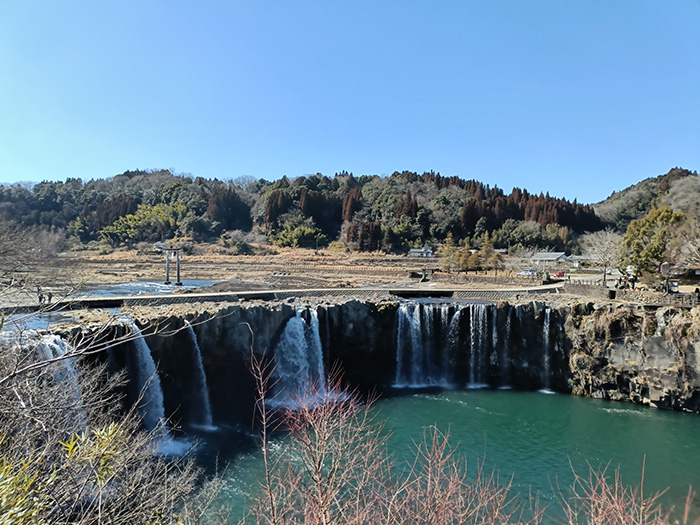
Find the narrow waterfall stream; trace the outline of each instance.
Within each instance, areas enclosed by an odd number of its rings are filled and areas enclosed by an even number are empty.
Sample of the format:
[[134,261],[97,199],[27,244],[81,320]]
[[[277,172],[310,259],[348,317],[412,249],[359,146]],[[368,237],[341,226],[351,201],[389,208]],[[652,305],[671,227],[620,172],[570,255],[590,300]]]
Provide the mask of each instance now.
[[513,311],[513,307],[509,304],[508,307],[504,329],[503,338],[499,358],[500,369],[499,373],[501,380],[499,386],[502,389],[507,389],[511,388],[511,375],[510,356],[511,334],[511,330]]
[[199,417],[199,421],[196,421],[195,424],[206,429],[214,429],[209,389],[203,363],[201,350],[197,340],[196,335],[192,326],[187,320],[185,323],[192,345],[195,361],[195,378],[197,386],[196,396],[198,401],[198,406],[196,411]]
[[475,303],[470,305],[470,318],[469,379],[468,388],[483,388],[488,387],[487,374],[485,366],[488,362],[488,342],[489,338],[488,319],[488,310],[492,305]]
[[[77,427],[84,430],[87,425],[87,417],[82,400],[82,395],[79,380],[78,371],[76,368],[75,358],[65,358],[51,365],[54,371],[53,375],[55,382],[67,385],[66,391],[68,392],[68,402],[66,409],[71,411],[73,420]],[[40,341],[35,350],[38,357],[44,361],[63,357],[70,354],[73,349],[70,344],[57,335],[47,335]]]
[[136,388],[140,399],[138,407],[142,415],[142,424],[145,430],[152,432],[158,443],[158,453],[167,456],[171,455],[175,456],[183,454],[193,447],[193,442],[187,438],[175,438],[170,432],[165,412],[162,386],[154,359],[141,331],[133,320],[128,319],[126,323],[129,327],[134,338],[132,355],[135,372]]
[[544,311],[543,327],[542,332],[542,343],[543,347],[542,358],[542,387],[541,391],[547,393],[553,393],[550,387],[551,385],[551,372],[550,368],[551,350],[550,338],[551,318],[551,309],[547,306]]
[[135,365],[136,383],[141,398],[138,404],[142,417],[144,428],[149,431],[162,431],[164,435],[168,434],[166,423],[163,395],[159,376],[149,347],[135,322],[129,320],[128,325],[134,335],[134,345],[133,356]]
[[[298,309],[295,316],[288,320],[279,341],[274,351],[274,358],[275,362],[273,396],[269,401],[271,405],[281,408],[310,404],[325,395],[327,391],[323,352],[320,336],[318,315],[315,309]],[[305,320],[304,315],[308,316],[309,322]]]

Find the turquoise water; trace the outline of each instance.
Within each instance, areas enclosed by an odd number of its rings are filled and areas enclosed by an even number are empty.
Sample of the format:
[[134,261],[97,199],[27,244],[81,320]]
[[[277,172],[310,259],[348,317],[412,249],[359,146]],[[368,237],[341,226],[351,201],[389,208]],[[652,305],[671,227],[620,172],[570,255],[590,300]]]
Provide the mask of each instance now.
[[[540,493],[544,503],[554,503],[556,486],[564,490],[573,482],[572,466],[581,474],[585,474],[589,464],[596,468],[608,465],[610,473],[619,466],[625,483],[639,483],[645,460],[645,493],[668,489],[662,500],[667,505],[683,506],[689,486],[700,487],[700,419],[699,415],[675,413],[620,403],[607,402],[563,395],[508,391],[471,390],[437,393],[417,393],[378,401],[375,407],[391,435],[390,446],[399,461],[410,456],[414,443],[422,438],[424,428],[434,424],[443,431],[450,431],[450,441],[467,458],[470,472],[475,473],[478,461],[484,460],[487,471],[499,471],[501,481],[513,478],[513,489],[525,498],[531,490]],[[249,452],[238,455],[232,462],[228,472],[230,480],[224,496],[236,507],[242,509],[262,472],[258,453]],[[553,505],[551,515],[558,515]]]
[[526,392],[473,390],[438,394],[421,394],[385,400],[378,407],[392,432],[391,443],[398,455],[408,455],[411,450],[411,438],[421,439],[421,428],[434,424],[443,431],[450,430],[451,438],[474,469],[478,460],[485,459],[486,471],[497,470],[505,480],[513,474],[513,488],[525,496],[530,488],[541,493],[544,501],[553,502],[555,487],[566,488],[573,483],[572,465],[579,474],[587,474],[588,463],[595,468],[608,466],[611,473],[619,465],[624,483],[638,483],[645,463],[645,492],[668,490],[664,497],[665,504],[683,505],[689,486],[700,487],[700,416],[693,414],[675,413],[632,405],[560,395]]

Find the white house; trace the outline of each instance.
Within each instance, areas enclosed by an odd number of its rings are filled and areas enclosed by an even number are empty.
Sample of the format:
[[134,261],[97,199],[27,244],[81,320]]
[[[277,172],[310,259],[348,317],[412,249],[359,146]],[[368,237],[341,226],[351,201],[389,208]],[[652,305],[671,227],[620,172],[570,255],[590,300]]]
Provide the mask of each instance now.
[[408,257],[421,257],[425,258],[433,256],[433,249],[427,246],[422,247],[424,248],[414,248],[409,250]]

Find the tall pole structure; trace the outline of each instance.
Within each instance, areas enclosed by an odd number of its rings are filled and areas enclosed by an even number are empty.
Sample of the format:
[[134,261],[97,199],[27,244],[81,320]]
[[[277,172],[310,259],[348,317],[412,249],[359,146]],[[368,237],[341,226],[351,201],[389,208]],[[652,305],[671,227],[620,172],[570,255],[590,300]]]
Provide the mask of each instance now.
[[175,284],[176,285],[181,287],[183,283],[181,282],[180,273],[180,252],[179,248],[176,252],[176,273],[177,278]]
[[164,284],[168,285],[171,284],[169,277],[169,273],[170,269],[169,265],[170,257],[170,250],[165,250],[165,279]]

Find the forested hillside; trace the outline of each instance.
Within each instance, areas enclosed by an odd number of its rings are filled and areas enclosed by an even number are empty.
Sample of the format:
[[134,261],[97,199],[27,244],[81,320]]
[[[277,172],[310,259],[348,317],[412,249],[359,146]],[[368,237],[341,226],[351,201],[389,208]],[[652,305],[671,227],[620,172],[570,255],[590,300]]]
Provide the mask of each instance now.
[[519,245],[563,250],[572,246],[578,233],[599,230],[604,225],[591,207],[542,194],[535,195],[517,187],[508,193],[477,181],[443,176],[437,173],[396,172],[388,177],[358,176],[343,171],[330,177],[319,174],[291,179],[285,178],[272,182],[247,178],[225,181],[175,174],[168,170],[134,170],[109,178],[84,182],[78,179],[29,185],[17,184],[0,187],[0,219],[15,221],[25,227],[39,227],[63,234],[73,244],[129,245],[180,238],[219,243],[233,250],[248,250],[250,240],[267,241],[282,246],[318,247],[334,243],[353,250],[381,250],[400,253],[427,243],[441,243],[450,235],[452,241],[478,245],[485,239],[500,247]]
[[651,209],[667,206],[678,212],[697,215],[700,210],[700,178],[697,172],[675,167],[664,175],[648,178],[619,192],[614,192],[609,198],[593,206],[596,212],[603,220],[612,223],[624,231],[632,220],[639,219],[647,215]]

